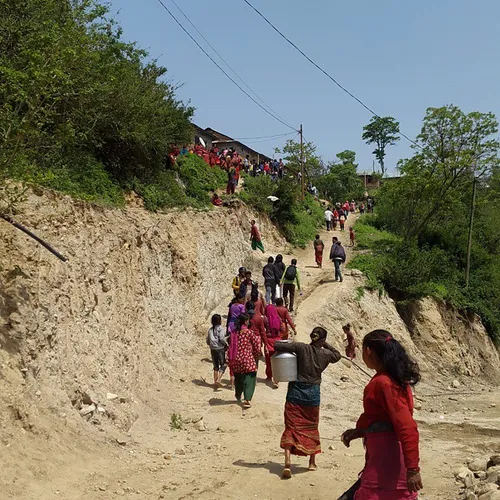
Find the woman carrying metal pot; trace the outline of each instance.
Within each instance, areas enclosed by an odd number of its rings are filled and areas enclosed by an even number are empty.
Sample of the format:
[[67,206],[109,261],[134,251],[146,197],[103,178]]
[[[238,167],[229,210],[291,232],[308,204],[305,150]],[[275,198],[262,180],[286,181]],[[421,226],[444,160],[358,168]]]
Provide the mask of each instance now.
[[291,455],[309,456],[309,470],[313,471],[317,469],[315,458],[316,454],[321,453],[321,447],[318,427],[319,423],[320,391],[321,375],[330,363],[337,363],[341,358],[341,354],[334,348],[326,342],[327,332],[323,327],[315,327],[310,335],[311,343],[307,344],[299,342],[276,342],[274,350],[278,353],[282,352],[295,353],[297,360],[297,381],[289,382],[284,413],[285,427],[281,440],[281,448],[285,450],[285,467],[282,474],[283,479],[291,479]]

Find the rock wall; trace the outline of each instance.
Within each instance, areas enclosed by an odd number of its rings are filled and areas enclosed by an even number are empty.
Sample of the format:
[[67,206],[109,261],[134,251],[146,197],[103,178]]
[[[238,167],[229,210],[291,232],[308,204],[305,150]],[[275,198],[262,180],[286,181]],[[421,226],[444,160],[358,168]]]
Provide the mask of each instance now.
[[[268,249],[283,247],[284,242],[270,222],[257,216],[241,205],[234,208],[199,211],[188,210],[154,215],[138,208],[118,210],[94,206],[52,193],[39,196],[31,193],[16,218],[70,259],[65,263],[61,262],[25,235],[5,222],[0,222],[0,398],[5,398],[3,409],[9,405],[22,411],[42,388],[59,407],[69,406],[69,401],[77,410],[86,402],[105,399],[106,392],[129,396],[143,394],[177,373],[204,334],[210,312],[229,297],[231,280],[240,265],[262,269],[250,247],[249,238],[250,220],[256,217]],[[118,424],[127,427],[135,416],[130,408],[115,415]]]

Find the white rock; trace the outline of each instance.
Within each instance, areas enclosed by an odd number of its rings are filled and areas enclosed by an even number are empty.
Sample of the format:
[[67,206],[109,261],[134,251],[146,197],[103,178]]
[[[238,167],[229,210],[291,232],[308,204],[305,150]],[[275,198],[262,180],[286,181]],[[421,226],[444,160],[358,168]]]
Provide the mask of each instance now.
[[474,483],[474,475],[472,471],[465,467],[464,467],[455,473],[455,475],[456,479],[462,482],[466,488],[467,488],[471,487]]
[[467,500],[478,500],[478,498],[476,494],[472,492],[468,492],[465,498]]
[[107,400],[111,400],[110,401],[114,400],[118,398],[118,395],[116,394],[111,393],[107,393],[106,396]]
[[492,491],[483,495],[479,496],[479,500],[500,500],[500,490],[497,489],[496,491]]
[[458,380],[453,380],[452,384],[453,388],[459,388],[461,384],[460,383]]
[[489,468],[486,472],[486,476],[485,481],[491,483],[495,483],[499,480],[500,476],[500,466],[494,466]]
[[487,467],[487,460],[485,459],[474,459],[476,460],[472,460],[467,464],[469,469],[474,472],[479,472],[486,471]]
[[203,419],[201,419],[195,424],[195,428],[199,431],[205,431],[207,430],[205,425]]
[[80,414],[81,416],[85,416],[89,414],[94,412],[96,409],[96,408],[95,404],[91,404],[85,406],[80,409]]
[[491,483],[482,483],[476,488],[476,492],[479,497],[483,496],[493,491],[497,491],[499,489],[498,488],[495,484]]

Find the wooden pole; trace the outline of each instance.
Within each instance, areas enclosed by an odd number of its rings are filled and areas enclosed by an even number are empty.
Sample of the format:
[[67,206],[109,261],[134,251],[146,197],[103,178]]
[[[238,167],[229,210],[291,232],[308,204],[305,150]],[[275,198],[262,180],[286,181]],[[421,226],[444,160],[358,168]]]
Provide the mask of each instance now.
[[301,123],[300,128],[300,152],[301,174],[301,200],[304,201],[305,195],[305,188],[304,155],[303,134],[303,127]]
[[470,279],[470,273],[471,255],[472,243],[473,227],[475,207],[476,196],[477,184],[477,179],[474,174],[472,197],[471,201],[470,218],[469,227],[468,242],[467,253],[466,274],[465,278],[466,284],[466,288],[468,288]]

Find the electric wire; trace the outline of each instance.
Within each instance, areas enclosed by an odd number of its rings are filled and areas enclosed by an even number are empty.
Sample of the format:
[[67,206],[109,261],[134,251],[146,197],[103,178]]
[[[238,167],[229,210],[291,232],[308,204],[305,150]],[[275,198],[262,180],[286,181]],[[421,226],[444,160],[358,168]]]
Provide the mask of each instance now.
[[183,16],[191,26],[220,59],[242,84],[266,107],[275,115],[280,118],[284,121],[287,121],[282,117],[253,90],[238,73],[224,58],[211,43],[203,34],[191,20],[188,15],[184,12],[175,0],[170,0],[176,7]]
[[157,0],[160,5],[165,9],[176,23],[189,37],[197,46],[217,67],[234,85],[238,87],[241,92],[242,92],[266,113],[273,118],[292,130],[296,131],[296,128],[290,125],[286,122],[275,115],[260,103],[253,97],[235,81],[205,49],[201,45],[182,24],[165,4],[162,0]]
[[[305,58],[328,78],[343,91],[356,101],[375,117],[381,118],[382,117],[341,84],[324,69],[312,59],[289,38],[285,35],[266,17],[253,5],[247,0],[242,0],[252,9],[275,31],[293,47]],[[416,146],[421,147],[418,143],[400,131],[399,135],[403,137]]]
[[270,139],[283,137],[288,136],[295,134],[295,130],[294,132],[292,132],[281,134],[272,135],[266,136],[246,137],[235,137],[234,140],[245,140],[264,139]]

